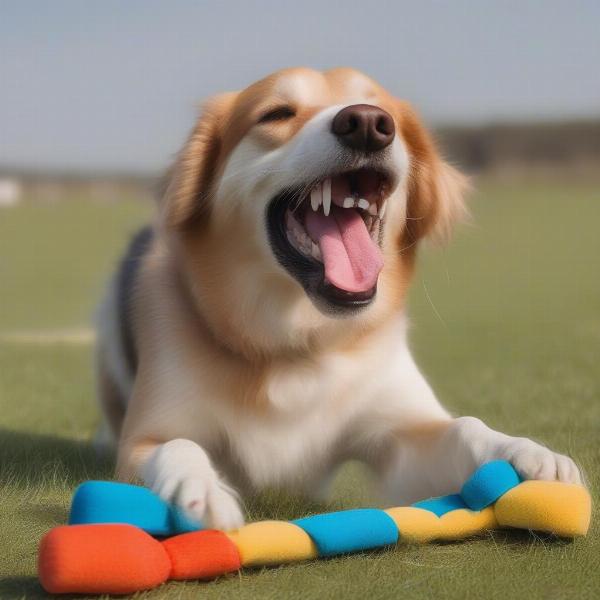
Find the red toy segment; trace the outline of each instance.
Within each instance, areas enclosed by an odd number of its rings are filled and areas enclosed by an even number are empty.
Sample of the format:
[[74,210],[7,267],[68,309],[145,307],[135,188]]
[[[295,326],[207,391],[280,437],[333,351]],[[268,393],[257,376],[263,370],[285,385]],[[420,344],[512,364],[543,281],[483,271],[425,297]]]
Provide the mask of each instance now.
[[215,530],[205,530],[178,535],[165,540],[162,544],[170,558],[171,566],[170,578],[178,580],[199,579],[210,579],[219,575],[239,570],[241,566],[239,554],[235,545],[223,532]]
[[40,581],[45,590],[50,593],[127,594],[140,590],[152,588],[166,581],[171,569],[169,557],[162,544],[137,527],[124,524],[91,524],[55,527],[41,539],[38,558],[38,572]]

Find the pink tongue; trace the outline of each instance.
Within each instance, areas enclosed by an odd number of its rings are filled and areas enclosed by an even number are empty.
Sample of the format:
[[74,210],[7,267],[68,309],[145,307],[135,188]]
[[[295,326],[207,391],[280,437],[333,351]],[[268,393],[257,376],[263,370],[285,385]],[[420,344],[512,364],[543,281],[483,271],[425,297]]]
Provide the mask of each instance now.
[[375,286],[379,273],[383,266],[383,258],[378,246],[371,238],[364,222],[356,209],[343,209],[332,205],[330,215],[326,217],[321,211],[315,212],[308,209],[306,217],[306,228],[309,235],[319,246],[323,258],[326,280],[339,289],[350,292],[367,292]]

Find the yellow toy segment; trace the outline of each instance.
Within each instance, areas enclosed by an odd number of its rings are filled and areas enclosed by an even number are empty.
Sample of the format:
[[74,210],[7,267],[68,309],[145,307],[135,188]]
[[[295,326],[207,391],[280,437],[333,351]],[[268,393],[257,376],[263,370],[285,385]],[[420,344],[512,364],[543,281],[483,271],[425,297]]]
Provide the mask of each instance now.
[[467,509],[460,509],[449,512],[439,517],[440,526],[439,533],[436,537],[437,540],[454,540],[466,538],[483,533],[489,530],[497,529],[498,525],[493,507],[488,507],[480,511],[474,511]]
[[419,508],[418,507],[397,507],[384,510],[394,521],[399,531],[399,542],[403,541],[423,543],[436,539],[440,530],[440,519],[433,512]]
[[275,565],[311,559],[318,557],[317,548],[307,533],[296,525],[289,522],[279,521],[263,521],[246,525],[236,530],[225,533],[237,547],[240,557],[242,566],[252,566]]
[[453,510],[439,517],[430,511],[415,507],[396,507],[385,511],[394,521],[400,532],[399,541],[403,541],[423,543],[434,540],[455,540],[473,536],[498,527],[493,507],[489,507],[481,511],[473,511],[466,509]]
[[511,527],[553,533],[561,537],[575,537],[585,535],[589,527],[591,515],[591,498],[587,489],[580,485],[551,481],[529,480],[522,483],[502,496],[495,504],[495,513],[498,524],[502,527]]

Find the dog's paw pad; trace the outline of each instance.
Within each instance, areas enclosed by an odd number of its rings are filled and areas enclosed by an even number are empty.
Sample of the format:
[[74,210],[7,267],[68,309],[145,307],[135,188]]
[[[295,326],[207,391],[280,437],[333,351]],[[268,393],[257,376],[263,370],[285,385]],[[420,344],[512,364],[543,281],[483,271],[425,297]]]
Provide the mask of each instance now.
[[180,482],[177,492],[172,500],[185,511],[188,516],[194,519],[203,520],[206,510],[209,483],[202,476],[186,476]]

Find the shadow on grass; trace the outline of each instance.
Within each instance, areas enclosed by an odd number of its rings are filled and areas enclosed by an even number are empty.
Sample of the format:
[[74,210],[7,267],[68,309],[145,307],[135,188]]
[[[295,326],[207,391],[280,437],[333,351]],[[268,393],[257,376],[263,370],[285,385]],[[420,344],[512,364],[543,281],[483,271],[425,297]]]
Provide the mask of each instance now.
[[22,486],[43,485],[49,482],[59,482],[71,487],[86,479],[106,479],[112,477],[112,460],[108,458],[100,458],[90,443],[56,436],[8,430],[0,427],[0,482],[14,486]]
[[29,503],[18,510],[24,517],[30,521],[37,521],[37,522],[45,525],[50,524],[59,524],[66,523],[68,518],[68,512],[63,504],[52,504],[45,500],[43,505],[36,505]]
[[[20,577],[8,577],[0,580],[0,598],[24,598],[28,599],[46,598],[50,597],[42,588],[37,578],[32,576],[22,576]],[[61,596],[64,598],[74,597],[72,596]]]
[[[99,457],[91,443],[82,441],[43,434],[16,431],[0,428],[0,484],[7,484],[13,487],[27,488],[59,485],[63,489],[74,489],[80,482],[91,479],[113,480],[114,461],[108,457]],[[280,490],[272,490],[247,499],[247,507],[249,520],[274,519],[289,519],[335,509],[332,505],[314,502]],[[47,521],[50,515],[57,523],[65,520],[64,508],[57,505],[53,506],[46,501],[38,513],[30,504],[27,509],[33,519]]]
[[[544,546],[548,551],[552,548],[559,548],[573,545],[575,539],[566,538],[562,538],[550,533],[519,529],[498,529],[487,533],[496,543],[509,548],[512,546],[518,547],[538,545]],[[484,536],[479,539],[486,540]]]
[[283,490],[276,489],[262,492],[248,498],[244,505],[248,521],[273,520],[291,520],[307,516],[313,514],[328,512],[339,509],[339,507],[322,502],[318,502],[305,497],[296,495],[290,492]]

